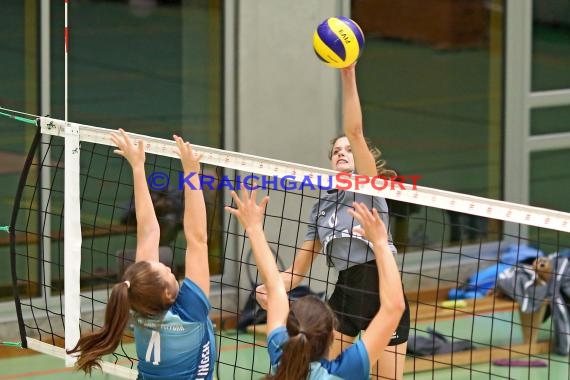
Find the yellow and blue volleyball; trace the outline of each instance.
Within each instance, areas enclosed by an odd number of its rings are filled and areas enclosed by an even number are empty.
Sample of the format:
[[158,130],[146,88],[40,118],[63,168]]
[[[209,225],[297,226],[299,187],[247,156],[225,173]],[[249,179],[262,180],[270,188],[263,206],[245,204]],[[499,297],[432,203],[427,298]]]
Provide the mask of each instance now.
[[361,55],[364,48],[364,36],[360,27],[352,20],[346,17],[331,17],[319,24],[313,35],[313,48],[318,58],[328,65],[335,68],[343,68],[348,66],[355,62]]

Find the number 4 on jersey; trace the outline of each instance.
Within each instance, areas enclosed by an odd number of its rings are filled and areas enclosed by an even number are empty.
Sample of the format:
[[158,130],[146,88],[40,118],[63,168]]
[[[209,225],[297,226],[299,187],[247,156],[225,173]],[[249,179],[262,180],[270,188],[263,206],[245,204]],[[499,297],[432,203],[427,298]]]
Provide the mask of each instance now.
[[154,359],[152,362],[154,366],[160,364],[160,333],[157,331],[152,331],[152,333],[146,353],[145,359],[147,362],[151,362],[151,353]]

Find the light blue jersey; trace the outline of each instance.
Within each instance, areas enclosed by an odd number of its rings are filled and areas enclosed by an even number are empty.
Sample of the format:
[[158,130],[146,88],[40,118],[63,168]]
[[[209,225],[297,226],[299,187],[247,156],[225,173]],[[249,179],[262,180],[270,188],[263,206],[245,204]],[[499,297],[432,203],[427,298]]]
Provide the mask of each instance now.
[[[340,379],[355,380],[368,380],[370,369],[369,357],[363,342],[359,340],[354,344],[340,354],[336,359],[331,361],[323,359],[317,362],[312,362],[310,366],[310,371],[306,380],[336,380]],[[284,325],[273,330],[268,337],[268,350],[270,358],[270,363],[274,371],[279,364],[283,351],[283,346],[290,339]]]
[[211,306],[204,292],[193,282],[186,277],[182,283],[176,300],[161,320],[136,317],[134,330],[137,354],[139,361],[138,367],[139,377],[145,380],[163,379],[196,380],[209,380],[213,378],[215,359],[214,334],[213,326],[209,318],[209,313]]

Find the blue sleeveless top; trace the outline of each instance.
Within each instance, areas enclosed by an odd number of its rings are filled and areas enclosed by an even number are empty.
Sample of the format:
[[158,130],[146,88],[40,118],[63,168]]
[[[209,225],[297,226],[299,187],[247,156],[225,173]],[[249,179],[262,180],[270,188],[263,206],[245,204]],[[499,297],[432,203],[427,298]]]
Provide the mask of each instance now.
[[[370,366],[368,354],[362,341],[359,340],[341,353],[337,358],[331,361],[324,359],[310,364],[310,371],[307,380],[336,380],[340,379],[355,380],[368,380],[370,375]],[[273,373],[279,364],[283,351],[283,347],[289,338],[285,326],[280,326],[272,331],[268,336],[268,350]]]
[[215,359],[214,333],[213,326],[209,318],[209,313],[211,306],[205,294],[194,282],[187,278],[182,283],[175,302],[161,319],[154,319],[135,317],[135,326],[134,330],[136,349],[139,362],[138,366],[139,378],[146,380],[162,379],[199,380],[209,380],[213,378]]

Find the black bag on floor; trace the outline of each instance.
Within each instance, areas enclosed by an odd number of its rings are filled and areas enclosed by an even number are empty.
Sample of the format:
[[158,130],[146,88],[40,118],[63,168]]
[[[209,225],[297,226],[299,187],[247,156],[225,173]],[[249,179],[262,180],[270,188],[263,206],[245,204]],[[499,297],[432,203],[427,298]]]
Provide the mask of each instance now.
[[428,330],[429,337],[419,336],[410,331],[407,348],[407,353],[418,356],[441,354],[469,350],[473,348],[471,342],[459,339],[453,339],[453,342],[449,342],[446,336],[433,330],[429,329]]
[[[267,314],[266,310],[262,309],[255,298],[255,285],[244,307],[240,312],[238,318],[237,329],[240,331],[245,331],[248,326],[267,323]],[[306,286],[299,286],[289,291],[289,300],[292,301],[308,295],[313,295],[322,299],[324,294],[325,293],[316,293],[310,290],[310,288]]]

